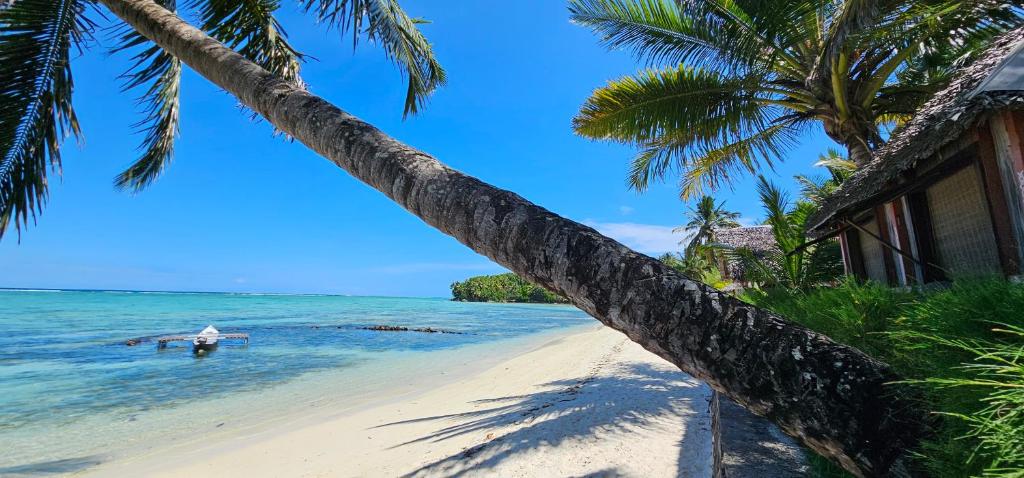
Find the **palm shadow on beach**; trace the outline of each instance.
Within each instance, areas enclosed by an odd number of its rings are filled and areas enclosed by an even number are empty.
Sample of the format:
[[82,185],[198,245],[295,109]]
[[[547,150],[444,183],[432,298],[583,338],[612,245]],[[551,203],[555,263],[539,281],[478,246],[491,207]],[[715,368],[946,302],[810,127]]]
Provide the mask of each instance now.
[[[420,442],[438,442],[462,435],[477,434],[483,442],[460,452],[434,461],[408,473],[405,477],[438,476],[458,476],[484,474],[509,459],[528,453],[541,453],[561,445],[588,446],[614,434],[669,433],[679,428],[678,421],[686,421],[683,434],[679,439],[678,477],[699,476],[710,451],[709,434],[710,425],[706,386],[677,370],[634,362],[605,364],[613,373],[598,374],[596,368],[593,374],[579,379],[550,382],[543,385],[544,390],[536,393],[473,401],[481,409],[470,412],[400,421],[378,426],[384,427],[416,422],[433,421],[451,423],[430,434],[396,446]],[[595,472],[588,472],[582,476],[603,477],[625,476],[622,464],[612,464]]]

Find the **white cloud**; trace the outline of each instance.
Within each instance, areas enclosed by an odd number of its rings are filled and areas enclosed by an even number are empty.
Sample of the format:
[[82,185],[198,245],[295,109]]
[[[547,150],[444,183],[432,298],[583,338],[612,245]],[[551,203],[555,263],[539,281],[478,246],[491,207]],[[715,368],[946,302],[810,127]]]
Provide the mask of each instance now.
[[636,210],[632,207],[623,205],[619,207],[619,210],[622,215],[629,215],[631,214]]
[[658,254],[680,250],[679,242],[685,238],[684,233],[672,233],[673,226],[631,223],[606,223],[586,220],[585,224],[639,252],[650,254]]

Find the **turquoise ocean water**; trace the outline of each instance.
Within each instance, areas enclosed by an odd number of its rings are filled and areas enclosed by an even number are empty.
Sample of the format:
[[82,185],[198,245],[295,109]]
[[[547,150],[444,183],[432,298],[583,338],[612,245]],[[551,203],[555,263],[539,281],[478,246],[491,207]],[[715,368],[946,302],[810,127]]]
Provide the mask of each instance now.
[[[565,306],[457,303],[442,299],[236,294],[91,291],[28,291],[0,290],[0,476],[70,473],[112,459],[159,449],[168,444],[187,444],[201,434],[238,433],[254,425],[314,409],[333,411],[429,387],[451,371],[484,366],[541,340],[596,323],[576,308]],[[124,342],[131,338],[194,333],[211,323],[224,332],[248,332],[252,340],[248,346],[224,345],[206,357],[194,357],[186,343],[159,351],[153,341],[129,347]],[[458,331],[464,334],[432,334],[409,332],[377,332],[358,329],[377,324],[429,327]]]

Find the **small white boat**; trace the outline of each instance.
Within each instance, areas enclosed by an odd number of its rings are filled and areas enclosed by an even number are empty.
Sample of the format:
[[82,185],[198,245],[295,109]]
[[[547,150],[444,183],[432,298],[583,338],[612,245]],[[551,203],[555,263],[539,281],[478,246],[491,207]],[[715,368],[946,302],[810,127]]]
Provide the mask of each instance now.
[[211,325],[207,325],[193,340],[193,352],[198,354],[216,349],[218,344],[218,340],[220,335],[219,331]]
[[[172,342],[192,342],[194,352],[208,351],[217,347],[220,342],[226,341],[230,344],[231,342],[238,341],[246,345],[249,343],[249,333],[229,333],[225,334],[221,333],[211,325],[205,328],[198,335],[179,335],[156,337],[157,349],[164,349]],[[128,345],[134,345],[139,342],[134,339],[129,341]]]

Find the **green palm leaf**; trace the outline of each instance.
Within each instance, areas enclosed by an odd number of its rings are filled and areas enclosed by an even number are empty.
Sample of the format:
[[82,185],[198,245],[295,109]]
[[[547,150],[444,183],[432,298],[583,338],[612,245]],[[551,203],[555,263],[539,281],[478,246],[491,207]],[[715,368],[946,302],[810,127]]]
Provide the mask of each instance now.
[[13,219],[18,230],[40,211],[47,198],[47,167],[59,169],[61,141],[69,134],[81,135],[72,104],[73,83],[69,60],[71,45],[80,45],[91,33],[93,25],[81,15],[84,5],[74,0],[20,0],[0,9],[0,130],[0,237]]
[[200,19],[201,27],[212,37],[223,43],[265,69],[299,85],[303,84],[299,75],[300,65],[305,56],[295,50],[287,40],[287,34],[273,14],[281,7],[279,0],[192,0],[189,7],[195,9]]
[[760,90],[761,77],[727,77],[717,72],[698,68],[679,67],[660,70],[647,70],[632,76],[612,81],[592,93],[573,120],[573,128],[578,134],[595,139],[606,139],[637,144],[653,142],[671,132],[693,135],[689,139],[701,138],[707,141],[719,136],[724,128],[737,124],[745,117],[756,113],[772,100]]
[[[907,48],[924,47],[925,52],[939,53],[958,50],[970,56],[978,53],[986,43],[997,35],[1019,26],[1024,22],[1020,1],[985,0],[845,0],[831,20],[811,78],[826,78],[830,76],[830,70],[841,56],[857,51],[874,50],[886,53],[885,58],[896,58],[896,63],[890,68],[884,68],[879,80],[884,81],[904,63],[913,57],[899,58],[901,52]],[[876,86],[868,92],[877,91]]]
[[602,41],[609,49],[630,48],[635,55],[652,63],[675,65],[680,63],[717,69],[763,69],[780,57],[796,66],[795,57],[777,40],[789,36],[783,31],[791,26],[798,14],[793,10],[752,6],[753,16],[728,0],[683,1],[671,0],[571,0],[569,6],[572,21],[590,29],[600,36]]
[[717,145],[704,145],[692,143],[683,144],[669,150],[679,155],[676,162],[682,165],[682,173],[679,184],[680,196],[684,200],[710,190],[715,190],[725,186],[731,187],[734,181],[743,176],[757,172],[763,166],[773,169],[775,160],[784,158],[786,152],[796,146],[800,128],[798,124],[790,120],[759,128],[754,128],[745,136],[735,136],[732,141],[725,141]]
[[629,48],[638,56],[652,63],[676,64],[686,62],[711,65],[732,64],[730,56],[717,41],[721,38],[706,29],[700,28],[693,19],[682,17],[678,2],[671,0],[571,0],[569,6],[572,21],[589,28],[601,37],[601,41],[610,49]]
[[[135,31],[126,28],[113,52],[141,49],[133,57],[133,65],[122,77],[127,81],[123,89],[145,88],[138,101],[144,108],[144,118],[134,126],[145,136],[140,148],[143,152],[139,159],[115,178],[115,187],[138,192],[153,182],[170,163],[175,139],[179,131],[179,108],[181,63]],[[301,86],[303,82],[299,76],[300,64],[304,56],[296,51],[287,41],[287,35],[272,14],[281,6],[276,0],[194,0],[188,5],[196,10],[204,29],[211,35],[269,71],[273,72]],[[164,0],[157,3],[172,11],[176,10],[176,0]]]
[[[120,44],[112,50],[118,52],[143,47],[133,58],[134,64],[122,77],[127,81],[122,90],[146,87],[138,102],[144,106],[144,119],[134,125],[145,136],[142,145],[143,154],[138,160],[115,178],[115,187],[138,192],[153,182],[172,160],[174,142],[179,130],[179,105],[181,70],[181,62],[133,30],[127,29],[120,37]],[[158,3],[169,10],[175,11],[175,0],[166,0]]]
[[726,76],[720,73],[701,69],[680,67],[661,70],[648,70],[637,75],[614,81],[593,93],[572,123],[577,134],[597,139],[607,139],[637,145],[643,149],[632,162],[628,182],[635,189],[644,191],[651,181],[662,180],[670,173],[682,172],[681,193],[684,198],[693,197],[706,189],[729,183],[740,173],[751,173],[761,164],[771,165],[793,145],[800,117],[783,115],[785,99],[764,89],[762,77],[754,76]]
[[608,48],[629,48],[641,60],[669,65],[611,82],[591,95],[573,122],[577,134],[639,146],[643,150],[631,163],[628,183],[642,191],[651,182],[679,172],[681,193],[686,198],[730,182],[739,172],[748,173],[779,158],[793,141],[795,132],[811,122],[820,122],[829,137],[846,148],[851,158],[864,163],[885,140],[882,129],[895,127],[947,82],[950,73],[987,47],[995,36],[1024,23],[1024,11],[1019,1],[985,0],[570,0],[569,9],[573,21],[595,32]]
[[301,0],[306,10],[314,14],[320,20],[344,33],[351,30],[354,45],[365,24],[365,33],[370,40],[380,45],[387,56],[399,66],[408,82],[403,116],[417,113],[425,104],[430,95],[446,83],[446,73],[434,55],[433,48],[417,27],[423,20],[411,18],[402,9],[396,0]]

